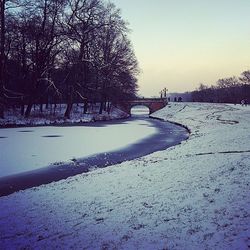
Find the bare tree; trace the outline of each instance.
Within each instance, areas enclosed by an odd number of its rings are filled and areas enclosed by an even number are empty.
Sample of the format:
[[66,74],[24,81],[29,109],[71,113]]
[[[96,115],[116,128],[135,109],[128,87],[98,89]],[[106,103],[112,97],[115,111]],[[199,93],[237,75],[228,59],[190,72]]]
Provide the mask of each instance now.
[[0,42],[0,118],[4,118],[4,96],[5,72],[5,8],[6,0],[1,0],[0,5],[0,16],[1,32],[0,37],[1,41]]
[[76,96],[83,102],[85,102],[85,111],[86,113],[87,101],[87,95],[89,79],[89,69],[92,62],[90,58],[90,43],[93,36],[92,34],[98,30],[99,30],[102,25],[101,20],[103,10],[103,6],[99,0],[88,0],[84,1],[78,0],[69,0],[68,3],[70,12],[67,17],[66,22],[68,29],[68,36],[70,40],[69,44],[70,44],[72,50],[74,50],[77,57],[73,63],[72,61],[72,70],[74,73],[74,81],[71,81],[68,87],[69,92],[68,95],[67,108],[65,112],[65,117],[69,118],[73,103],[73,97]]
[[250,70],[246,70],[248,71],[245,71],[241,73],[240,81],[241,81],[245,84],[250,84]]
[[[22,114],[28,117],[34,104],[39,104],[42,112],[43,103],[49,100],[55,103],[59,92],[61,100],[67,102],[67,108],[65,112],[65,117],[70,117],[73,102],[84,102],[83,112],[87,112],[89,102],[101,102],[100,114],[109,104],[117,98],[127,98],[134,95],[137,89],[136,78],[138,71],[138,65],[130,42],[127,36],[129,30],[126,23],[122,18],[119,10],[113,4],[98,0],[3,0],[1,4],[1,20],[5,24],[1,26],[1,55],[0,72],[1,76],[0,87],[0,116],[3,117],[4,102],[22,105]],[[15,7],[10,12],[6,20],[6,7]],[[24,105],[28,106],[24,113]],[[13,3],[7,6],[6,3]]]
[[31,81],[28,87],[29,91],[28,105],[24,116],[29,117],[34,102],[39,101],[43,94],[42,90],[46,91],[50,87],[55,87],[55,86],[49,76],[50,70],[53,68],[56,58],[60,52],[59,46],[62,41],[59,24],[64,5],[64,0],[38,0],[34,6],[23,13],[25,17],[29,16],[29,18],[25,25],[26,35],[25,33],[27,51],[29,58],[29,65],[31,73]]
[[240,83],[238,78],[234,76],[235,77],[223,78],[218,80],[217,83],[218,87],[221,88],[226,88],[231,87],[238,86]]
[[93,59],[93,63],[97,72],[99,82],[98,86],[100,94],[100,100],[101,104],[99,113],[106,109],[106,104],[111,101],[119,97],[122,98],[122,93],[126,93],[128,86],[134,86],[130,90],[136,91],[136,81],[134,76],[138,73],[138,65],[130,42],[126,35],[128,31],[127,25],[121,17],[120,12],[113,4],[107,4],[102,20],[104,24],[98,32],[99,33],[94,34],[95,39],[92,39]]
[[0,118],[4,118],[4,113],[5,95],[6,75],[6,66],[7,56],[9,48],[6,49],[6,12],[23,6],[27,6],[28,4],[28,0],[19,0],[21,1],[15,0],[1,0],[0,3]]

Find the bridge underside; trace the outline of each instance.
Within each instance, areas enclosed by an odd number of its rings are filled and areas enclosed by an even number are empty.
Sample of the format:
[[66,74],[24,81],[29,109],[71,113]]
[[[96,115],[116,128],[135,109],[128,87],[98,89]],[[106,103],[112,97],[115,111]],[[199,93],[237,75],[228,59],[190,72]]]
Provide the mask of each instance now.
[[161,109],[167,105],[167,99],[163,98],[145,98],[143,99],[139,99],[127,101],[122,101],[113,105],[116,106],[116,107],[129,114],[131,114],[131,111],[132,107],[140,105],[145,106],[149,108],[149,112],[150,114],[155,112]]

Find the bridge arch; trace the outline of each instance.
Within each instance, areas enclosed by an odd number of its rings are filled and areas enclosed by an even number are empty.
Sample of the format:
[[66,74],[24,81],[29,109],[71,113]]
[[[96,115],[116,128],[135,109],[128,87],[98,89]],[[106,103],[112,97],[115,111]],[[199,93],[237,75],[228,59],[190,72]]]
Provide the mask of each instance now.
[[139,114],[147,115],[151,113],[150,108],[146,105],[138,105],[134,104],[136,105],[131,105],[130,114],[133,115],[141,115]]
[[149,108],[149,114],[161,109],[167,105],[167,103],[168,103],[166,98],[138,98],[138,99],[122,101],[113,104],[113,105],[125,112],[131,115],[131,109],[132,107],[140,105],[145,106]]

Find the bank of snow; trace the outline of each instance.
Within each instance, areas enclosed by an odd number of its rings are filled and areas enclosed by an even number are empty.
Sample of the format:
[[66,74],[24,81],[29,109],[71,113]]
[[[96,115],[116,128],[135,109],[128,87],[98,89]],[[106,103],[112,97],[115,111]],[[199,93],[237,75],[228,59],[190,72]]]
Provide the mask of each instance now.
[[182,103],[170,105],[154,114],[154,116],[182,124],[188,127],[191,131],[190,139],[177,146],[138,159],[73,177],[65,180],[24,191],[0,198],[0,249],[19,249],[23,248],[44,249],[112,249],[248,249],[250,245],[250,199],[249,190],[250,170],[250,135],[249,131],[250,115],[250,108],[217,104],[199,104]]
[[0,119],[0,127],[30,126],[53,125],[58,125],[65,124],[69,125],[72,124],[89,122],[100,121],[112,120],[124,118],[128,118],[128,114],[114,107],[111,108],[110,112],[105,111],[101,114],[99,114],[99,105],[93,105],[88,111],[85,115],[83,112],[84,109],[82,104],[74,104],[71,112],[70,119],[64,118],[64,113],[66,109],[66,104],[58,104],[56,105],[50,105],[48,109],[43,109],[43,112],[41,113],[38,105],[35,105],[32,110],[30,117],[27,118],[21,115],[20,108],[12,109],[7,109],[5,112],[5,119]]

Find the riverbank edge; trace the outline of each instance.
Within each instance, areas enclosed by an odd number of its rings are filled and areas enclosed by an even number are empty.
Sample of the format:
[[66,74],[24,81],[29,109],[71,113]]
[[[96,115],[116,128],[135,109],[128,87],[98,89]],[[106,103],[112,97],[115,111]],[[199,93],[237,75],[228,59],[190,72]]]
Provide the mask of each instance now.
[[160,118],[156,116],[149,115],[149,118],[156,119],[154,120],[159,120],[164,122],[168,122],[172,124],[177,125],[184,128],[188,131],[189,135],[192,133],[191,129],[187,126],[180,123],[165,119],[161,118]]
[[130,117],[130,115],[119,109],[115,107],[111,108],[110,112],[105,111],[101,114],[96,110],[89,113],[83,114],[80,106],[75,106],[69,119],[64,117],[64,113],[60,110],[53,114],[48,111],[44,112],[45,113],[40,113],[36,110],[32,113],[30,117],[27,118],[21,115],[20,116],[20,112],[14,112],[10,110],[5,114],[5,118],[3,119],[0,118],[0,128],[12,128],[31,127],[54,126],[73,126],[77,125],[80,126],[84,124],[99,122],[112,121],[123,119],[126,119]]
[[56,122],[47,123],[43,124],[28,124],[30,123],[24,124],[12,124],[0,125],[0,129],[13,128],[21,128],[28,127],[26,128],[37,127],[43,127],[56,126],[61,127],[80,126],[84,126],[88,124],[95,124],[100,122],[107,123],[113,121],[127,120],[130,116],[126,116],[128,117],[121,117],[109,119],[99,120],[95,120],[76,122],[77,121],[68,122],[68,121],[60,123]]
[[100,122],[106,122],[123,120],[127,119],[131,116],[129,115],[125,116],[118,117],[110,118],[105,117],[105,118],[100,120],[96,119],[88,120],[83,120],[79,122],[73,120],[72,122],[68,121],[59,122],[55,121],[52,121],[48,123],[37,124],[33,123],[20,124],[14,123],[7,124],[1,125],[0,123],[0,129],[13,128],[34,127],[38,127],[57,126],[82,126],[84,125],[93,123],[94,124]]

